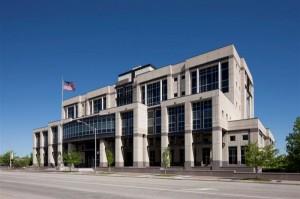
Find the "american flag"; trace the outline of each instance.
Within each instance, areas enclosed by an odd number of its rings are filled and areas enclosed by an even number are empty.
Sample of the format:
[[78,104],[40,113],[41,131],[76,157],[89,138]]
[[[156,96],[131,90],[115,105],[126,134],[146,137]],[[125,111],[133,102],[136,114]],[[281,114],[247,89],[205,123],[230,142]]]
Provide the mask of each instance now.
[[63,89],[69,91],[75,91],[75,84],[73,82],[65,81],[64,82]]

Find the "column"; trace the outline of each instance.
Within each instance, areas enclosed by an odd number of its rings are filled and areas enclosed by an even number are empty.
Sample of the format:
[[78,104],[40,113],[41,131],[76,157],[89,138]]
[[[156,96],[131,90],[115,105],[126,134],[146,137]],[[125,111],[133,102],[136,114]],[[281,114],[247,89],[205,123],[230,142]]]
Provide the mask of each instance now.
[[173,87],[173,81],[172,74],[169,74],[167,77],[167,99],[172,99],[173,97],[173,92],[174,94]]
[[91,111],[89,110],[91,109],[90,105],[90,101],[88,99],[86,102],[86,115],[90,115]]
[[142,102],[141,97],[142,99],[141,94],[141,86],[138,84],[136,87],[136,102],[141,103]]
[[190,95],[191,93],[191,84],[190,71],[187,69],[185,72],[185,95]]
[[57,153],[58,157],[57,156],[58,163],[57,161],[58,167],[62,167],[63,165],[63,149],[62,145],[63,141],[63,128],[61,123],[59,126],[58,124],[58,143],[57,148],[58,146],[57,150],[58,154]]
[[163,107],[162,105],[161,110],[161,129],[162,127],[161,132],[161,162],[162,164],[162,159],[164,150],[168,148],[169,144],[168,133],[168,114],[167,107]]
[[41,131],[40,134],[40,156],[39,154],[40,162],[40,166],[44,166],[44,140],[43,131]]
[[122,132],[122,124],[120,112],[116,112],[115,121],[115,167],[124,167],[124,161],[122,149],[123,145],[122,144],[122,138],[121,140]]
[[37,144],[36,135],[37,134],[33,133],[33,155],[32,153],[33,157],[33,164],[34,166],[38,166],[37,155]]
[[185,146],[185,168],[195,167],[194,166],[194,160],[193,147],[193,143],[192,124],[192,106],[191,102],[185,102],[185,134],[184,138]]
[[137,104],[133,111],[133,126],[134,124],[133,131],[133,166],[136,167],[140,168],[144,167],[144,153],[146,153],[147,152],[143,150],[148,150],[144,148],[143,136],[147,135],[147,106],[141,104]]
[[[111,100],[110,102],[111,99],[110,94],[106,94],[106,109],[112,108],[111,107]],[[110,93],[110,90],[109,91]]]
[[48,166],[53,167],[55,166],[55,163],[53,155],[54,155],[53,152],[53,135],[52,128],[50,125],[48,128]]
[[220,127],[213,127],[212,136],[212,152],[213,158],[212,156],[213,161],[212,163],[213,169],[217,169],[222,166],[222,128]]
[[100,148],[100,152],[99,156],[100,154],[99,160],[100,158],[100,165],[98,166],[103,167],[107,167],[108,165],[106,153],[106,143],[104,139],[100,139],[100,143],[99,150]]
[[222,86],[221,81],[222,83],[221,79],[222,81],[221,76],[221,62],[218,62],[218,83],[219,87],[218,85],[220,91],[222,88]]
[[78,113],[77,117],[82,117],[84,115],[83,112],[83,107],[81,102],[78,102],[77,105],[77,115]]
[[241,146],[239,143],[237,146],[237,161],[238,165],[241,165]]
[[181,74],[180,74],[176,76],[177,78],[177,92],[176,90],[178,97],[179,97],[183,96],[181,94],[182,90],[181,89]]
[[64,107],[61,107],[61,119],[65,119],[66,117],[66,112]]
[[147,135],[144,135],[143,138],[143,148],[144,146],[143,150],[143,154],[144,160],[143,158],[144,163],[144,167],[149,167],[150,165],[149,157],[148,144],[148,140]]

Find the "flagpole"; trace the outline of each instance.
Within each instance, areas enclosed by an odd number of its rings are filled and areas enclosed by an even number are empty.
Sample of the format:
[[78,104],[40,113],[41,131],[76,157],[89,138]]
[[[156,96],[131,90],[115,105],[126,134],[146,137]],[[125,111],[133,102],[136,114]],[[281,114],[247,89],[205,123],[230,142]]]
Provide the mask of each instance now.
[[[60,121],[61,131],[61,139],[62,139],[63,135],[63,121],[64,117],[63,114],[64,112],[63,107],[64,91],[64,85],[63,87],[64,83],[63,76],[61,78],[61,117]],[[58,165],[60,169],[63,165],[63,161],[62,163],[63,158],[62,155],[63,155],[62,152],[62,146],[61,147],[61,151],[60,152],[61,154],[59,156],[61,157],[58,157],[59,161],[59,164]],[[62,140],[61,140],[61,146],[62,145],[62,141]]]
[[63,119],[63,106],[64,92],[64,87],[63,89],[64,81],[62,76],[61,87],[61,119]]

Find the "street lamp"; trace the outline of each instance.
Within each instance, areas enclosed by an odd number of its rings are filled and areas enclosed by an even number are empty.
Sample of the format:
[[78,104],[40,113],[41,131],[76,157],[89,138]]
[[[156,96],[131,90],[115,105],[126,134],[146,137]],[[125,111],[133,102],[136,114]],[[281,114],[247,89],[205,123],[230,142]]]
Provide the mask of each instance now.
[[94,159],[95,157],[94,162],[94,172],[96,172],[96,164],[97,152],[96,148],[97,150],[96,143],[96,133],[97,129],[95,128],[91,128],[91,126],[87,123],[83,121],[79,120],[75,120],[78,122],[76,123],[81,123],[85,125],[90,129],[93,129],[94,135],[95,149],[94,148],[95,152],[94,157],[95,155]]

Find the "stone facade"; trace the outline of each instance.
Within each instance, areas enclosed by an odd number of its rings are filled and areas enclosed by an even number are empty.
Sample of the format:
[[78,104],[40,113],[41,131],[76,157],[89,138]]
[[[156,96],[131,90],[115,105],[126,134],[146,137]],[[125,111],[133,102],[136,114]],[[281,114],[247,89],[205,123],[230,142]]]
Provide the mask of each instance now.
[[248,143],[252,142],[256,143],[261,147],[275,142],[274,138],[270,130],[264,127],[260,120],[254,116],[254,86],[252,76],[244,59],[239,56],[234,46],[231,45],[193,57],[179,63],[159,68],[149,65],[141,66],[119,75],[116,84],[102,88],[63,101],[61,120],[48,123],[47,127],[33,129],[33,161],[34,165],[55,166],[62,165],[62,155],[64,151],[77,151],[81,153],[82,163],[78,166],[89,167],[94,166],[94,133],[96,132],[97,163],[98,167],[108,167],[106,151],[110,150],[114,155],[114,167],[125,167],[129,166],[140,168],[152,166],[160,166],[163,151],[168,147],[171,152],[171,166],[183,166],[187,168],[198,167],[208,167],[212,169],[218,169],[222,167],[244,167],[244,151]]

